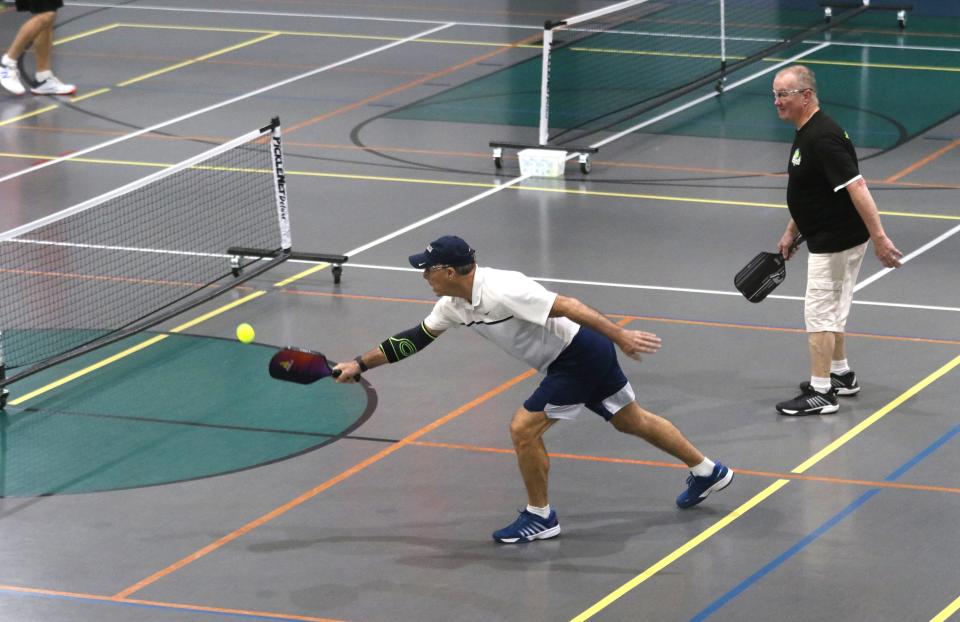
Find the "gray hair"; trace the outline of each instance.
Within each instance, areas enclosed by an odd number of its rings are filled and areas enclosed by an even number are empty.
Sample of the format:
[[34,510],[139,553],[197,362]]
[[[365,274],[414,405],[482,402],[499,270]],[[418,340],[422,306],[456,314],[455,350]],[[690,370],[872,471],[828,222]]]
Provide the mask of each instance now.
[[475,267],[477,263],[473,262],[465,265],[455,266],[454,268],[457,274],[461,276],[467,276]]
[[793,74],[798,84],[798,88],[812,90],[815,94],[817,91],[817,86],[814,72],[806,66],[797,64],[788,67],[779,72],[781,74],[789,72]]

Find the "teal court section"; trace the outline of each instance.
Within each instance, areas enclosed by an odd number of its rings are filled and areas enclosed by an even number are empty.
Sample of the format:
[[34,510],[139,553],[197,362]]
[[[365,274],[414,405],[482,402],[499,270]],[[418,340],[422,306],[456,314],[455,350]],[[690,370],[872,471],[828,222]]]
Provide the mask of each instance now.
[[[889,11],[855,17],[847,26],[830,35],[835,44],[802,58],[817,74],[822,106],[848,131],[858,148],[888,149],[960,113],[960,37],[949,36],[958,21],[954,18],[911,19],[907,31],[896,37]],[[627,101],[640,101],[680,77],[706,73],[718,65],[718,57],[703,57],[701,43],[685,52],[678,41],[653,34],[641,38],[646,44],[627,53],[613,49],[600,34],[560,49],[553,57],[554,86],[551,97],[551,128],[555,128],[604,126]],[[532,54],[530,59],[388,113],[387,118],[536,127],[539,119],[540,56]],[[647,132],[704,137],[792,142],[793,129],[779,121],[772,103],[771,73],[643,130]],[[814,43],[803,43],[747,67],[729,79],[730,83],[813,47]],[[769,37],[777,31],[742,24],[733,26],[731,36]],[[618,131],[687,100],[681,99],[643,116],[633,117],[608,129]],[[750,51],[734,43],[727,52],[733,57]],[[872,41],[895,47],[866,47],[844,43],[868,43]],[[792,22],[810,21],[791,13]],[[609,117],[592,123],[588,120],[610,113]],[[905,49],[898,45],[910,45],[929,49]],[[614,71],[596,69],[601,66],[619,67]],[[630,76],[645,76],[646,82],[633,80]],[[490,139],[508,138],[491,134]]]
[[[305,386],[270,379],[266,367],[276,348],[221,339],[172,334],[154,344],[55,389],[0,412],[0,492],[5,498],[100,491],[155,485],[222,474],[278,461],[322,446],[358,427],[375,409],[376,393],[366,384],[339,385],[327,379]],[[153,337],[149,334],[139,334],[11,385],[11,400]]]

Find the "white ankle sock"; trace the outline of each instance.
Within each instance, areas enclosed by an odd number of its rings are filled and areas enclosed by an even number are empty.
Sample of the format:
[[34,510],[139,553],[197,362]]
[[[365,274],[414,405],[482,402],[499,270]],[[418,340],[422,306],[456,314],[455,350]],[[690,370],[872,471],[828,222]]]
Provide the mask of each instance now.
[[707,477],[711,475],[715,466],[714,462],[707,458],[704,458],[703,462],[691,468],[690,470],[692,474],[698,477]]
[[842,375],[849,372],[850,370],[847,359],[843,359],[841,360],[835,360],[831,362],[831,373],[839,375]]
[[831,389],[831,382],[829,377],[825,378],[821,377],[811,376],[810,384],[816,391],[822,394],[828,393]]
[[544,507],[538,507],[532,506],[528,504],[526,509],[529,512],[538,516],[542,518],[548,518],[551,512],[551,508],[549,504]]
[[35,76],[38,82],[42,82],[54,76],[52,70],[46,70],[44,71],[38,71]]
[[7,54],[3,54],[2,59],[0,62],[4,65],[8,67],[16,67],[17,63],[15,59],[10,58]]

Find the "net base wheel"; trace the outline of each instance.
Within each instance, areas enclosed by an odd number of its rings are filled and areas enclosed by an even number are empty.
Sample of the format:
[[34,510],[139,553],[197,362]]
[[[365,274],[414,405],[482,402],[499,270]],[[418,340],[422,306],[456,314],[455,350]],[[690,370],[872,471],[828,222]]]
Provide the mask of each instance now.
[[343,269],[341,265],[335,264],[331,269],[334,279],[334,284],[340,284],[342,276]]
[[503,149],[500,147],[494,147],[493,150],[493,158],[495,167],[498,171],[503,168]]
[[590,161],[589,154],[579,154],[579,165],[581,173],[585,175],[590,173],[592,169],[592,166]]

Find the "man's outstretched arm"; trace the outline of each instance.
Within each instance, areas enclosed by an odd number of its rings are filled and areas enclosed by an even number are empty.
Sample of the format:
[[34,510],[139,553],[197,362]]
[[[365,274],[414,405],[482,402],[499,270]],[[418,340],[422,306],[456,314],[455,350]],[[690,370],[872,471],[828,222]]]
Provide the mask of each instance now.
[[361,373],[384,364],[397,362],[415,354],[433,342],[444,331],[428,330],[424,322],[416,327],[404,331],[386,339],[381,344],[350,361],[340,363],[333,368],[341,372],[335,380],[339,383],[346,383],[355,382]]

